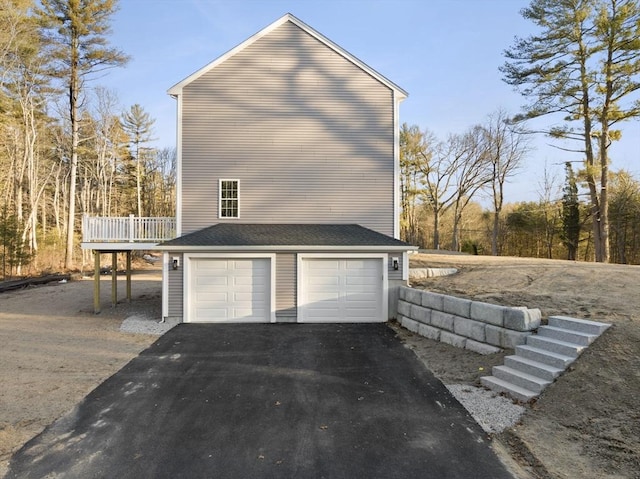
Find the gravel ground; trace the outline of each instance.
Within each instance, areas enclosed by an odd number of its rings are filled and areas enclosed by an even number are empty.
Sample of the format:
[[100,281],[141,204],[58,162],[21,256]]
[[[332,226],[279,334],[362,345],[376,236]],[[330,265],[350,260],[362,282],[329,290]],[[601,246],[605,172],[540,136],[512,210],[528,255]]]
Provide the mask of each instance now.
[[515,425],[520,419],[525,410],[524,407],[513,403],[513,401],[492,391],[468,385],[461,384],[459,385],[446,385],[449,390],[467,410],[483,429],[490,434],[495,434]]
[[126,318],[122,323],[120,327],[120,331],[124,332],[141,334],[156,335],[161,336],[178,324],[178,321],[169,319],[162,322],[156,318],[138,314]]

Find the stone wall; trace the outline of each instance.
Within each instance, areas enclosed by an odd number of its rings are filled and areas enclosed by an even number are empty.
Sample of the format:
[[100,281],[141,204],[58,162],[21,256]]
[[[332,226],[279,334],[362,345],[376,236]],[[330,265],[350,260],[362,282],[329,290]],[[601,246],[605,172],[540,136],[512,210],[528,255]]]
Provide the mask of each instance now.
[[529,309],[525,307],[509,307],[480,302],[406,287],[400,287],[397,311],[397,320],[404,327],[425,337],[484,354],[492,354],[504,348],[512,349],[521,344],[525,344],[526,337],[539,327],[541,320],[541,313],[539,309]]

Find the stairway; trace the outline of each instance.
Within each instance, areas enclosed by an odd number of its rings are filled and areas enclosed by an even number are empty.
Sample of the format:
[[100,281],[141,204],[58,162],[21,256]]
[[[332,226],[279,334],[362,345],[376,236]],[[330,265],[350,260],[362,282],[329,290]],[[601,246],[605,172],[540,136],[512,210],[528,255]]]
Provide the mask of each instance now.
[[520,401],[527,402],[540,395],[544,388],[550,384],[596,339],[611,325],[603,323],[561,316],[553,316],[548,319],[548,325],[539,327],[536,334],[528,336],[525,345],[516,346],[515,355],[505,357],[504,365],[493,367],[492,372],[494,376],[486,376],[481,378],[481,384],[489,389],[506,394]]

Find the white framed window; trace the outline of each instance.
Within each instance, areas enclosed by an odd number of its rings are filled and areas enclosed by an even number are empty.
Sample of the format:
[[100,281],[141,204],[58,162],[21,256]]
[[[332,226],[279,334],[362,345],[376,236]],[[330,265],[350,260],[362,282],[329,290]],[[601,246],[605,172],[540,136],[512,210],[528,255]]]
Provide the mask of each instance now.
[[240,181],[236,179],[219,179],[219,218],[239,218],[239,185]]

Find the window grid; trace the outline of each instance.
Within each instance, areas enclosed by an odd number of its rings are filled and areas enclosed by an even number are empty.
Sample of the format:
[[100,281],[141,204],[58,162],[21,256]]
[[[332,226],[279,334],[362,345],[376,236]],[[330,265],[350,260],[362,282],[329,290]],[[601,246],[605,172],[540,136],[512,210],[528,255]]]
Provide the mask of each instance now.
[[220,205],[220,218],[239,218],[239,180],[220,180],[220,191],[219,195]]

